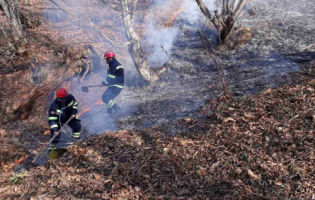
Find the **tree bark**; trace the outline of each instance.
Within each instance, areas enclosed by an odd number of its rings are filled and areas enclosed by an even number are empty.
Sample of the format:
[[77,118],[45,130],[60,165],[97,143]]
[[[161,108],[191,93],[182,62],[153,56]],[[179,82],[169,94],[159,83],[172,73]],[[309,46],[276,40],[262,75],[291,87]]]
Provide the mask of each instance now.
[[211,22],[212,16],[210,12],[203,2],[202,0],[196,0],[197,3],[200,9],[205,16],[206,16]]
[[7,20],[9,24],[10,25],[14,40],[17,41],[22,37],[23,37],[22,32],[22,28],[19,15],[18,6],[15,6],[13,0],[0,0],[0,5],[2,8],[6,16]]
[[[130,12],[128,6],[128,0],[122,0],[123,16],[123,20],[126,34],[127,38],[130,43],[128,47],[129,52],[133,60],[137,70],[142,78],[146,81],[150,82],[151,78],[150,67],[146,60],[145,55],[145,54],[142,49],[139,37],[135,31],[134,28],[134,22],[131,16],[133,16],[136,14]],[[135,8],[135,4],[133,4],[133,8]],[[132,11],[135,12],[135,10]]]
[[0,27],[9,45],[11,48],[12,45],[3,27],[0,25]]
[[234,0],[233,7],[233,9],[234,11],[239,3],[239,0]]

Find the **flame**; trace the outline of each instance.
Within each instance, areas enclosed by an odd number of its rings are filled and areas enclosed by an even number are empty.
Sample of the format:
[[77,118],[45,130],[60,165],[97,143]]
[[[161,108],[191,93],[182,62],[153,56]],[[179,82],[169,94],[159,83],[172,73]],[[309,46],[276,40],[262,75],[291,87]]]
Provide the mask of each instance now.
[[2,168],[4,171],[4,172],[8,172],[8,165],[6,165],[2,162],[1,164]]
[[[43,145],[35,150],[37,151],[38,152],[46,146],[47,145]],[[47,141],[44,143],[47,144],[49,142]]]
[[20,164],[20,163],[29,157],[29,155],[25,155],[27,156],[22,157],[14,163],[17,165]]
[[50,130],[46,130],[44,133],[44,135],[46,135],[50,134]]
[[[82,110],[77,116],[80,116],[90,110],[91,108],[89,105],[88,107]],[[94,105],[91,106],[97,105],[101,105],[105,103],[100,99],[99,98]]]
[[98,102],[95,103],[95,105],[101,105],[105,103],[100,99],[96,101]]
[[91,109],[88,105],[88,107],[82,110],[77,116],[80,116],[90,110]]
[[173,22],[177,16],[179,14],[183,11],[186,5],[187,4],[183,4],[179,10],[174,13],[172,17],[167,23],[167,28],[171,27],[170,26]]

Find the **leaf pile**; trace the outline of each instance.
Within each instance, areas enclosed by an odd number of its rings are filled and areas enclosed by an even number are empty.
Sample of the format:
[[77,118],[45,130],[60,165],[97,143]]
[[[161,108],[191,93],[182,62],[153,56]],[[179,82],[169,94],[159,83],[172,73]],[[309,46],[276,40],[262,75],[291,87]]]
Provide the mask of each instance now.
[[7,182],[2,183],[0,199],[11,198],[29,198],[66,199],[70,198],[81,199],[228,199],[314,199],[315,178],[314,157],[314,121],[315,89],[310,85],[299,85],[294,87],[286,87],[275,90],[270,89],[255,96],[216,102],[216,112],[209,117],[206,111],[212,107],[214,101],[201,109],[201,115],[189,120],[183,120],[179,126],[195,126],[202,124],[203,129],[208,128],[202,134],[184,133],[175,137],[169,135],[160,128],[154,128],[141,131],[120,131],[116,133],[109,133],[89,138],[75,145],[68,147],[68,151],[58,161],[49,161],[45,166],[32,168],[27,174],[22,185],[11,185]]

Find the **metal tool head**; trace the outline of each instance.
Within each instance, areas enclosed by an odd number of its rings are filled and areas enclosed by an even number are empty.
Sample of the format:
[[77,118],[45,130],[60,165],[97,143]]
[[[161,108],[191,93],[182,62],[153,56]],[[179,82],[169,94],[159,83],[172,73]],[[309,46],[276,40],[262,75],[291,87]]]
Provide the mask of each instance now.
[[89,92],[88,87],[84,86],[83,88],[82,86],[82,92]]

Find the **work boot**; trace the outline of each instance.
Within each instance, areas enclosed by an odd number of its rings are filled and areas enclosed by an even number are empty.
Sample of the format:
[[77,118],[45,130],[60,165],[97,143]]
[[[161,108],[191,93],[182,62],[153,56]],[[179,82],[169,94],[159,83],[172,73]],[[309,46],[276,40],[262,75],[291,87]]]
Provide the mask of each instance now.
[[48,153],[47,151],[48,154],[52,151],[57,149],[57,145],[52,143],[50,143],[48,147]]
[[107,108],[107,113],[110,115],[112,115],[112,108]]
[[122,109],[116,104],[114,104],[113,108],[115,109],[115,113],[117,113]]
[[81,132],[75,132],[73,133],[72,134],[72,139],[75,140],[79,140],[81,137]]

